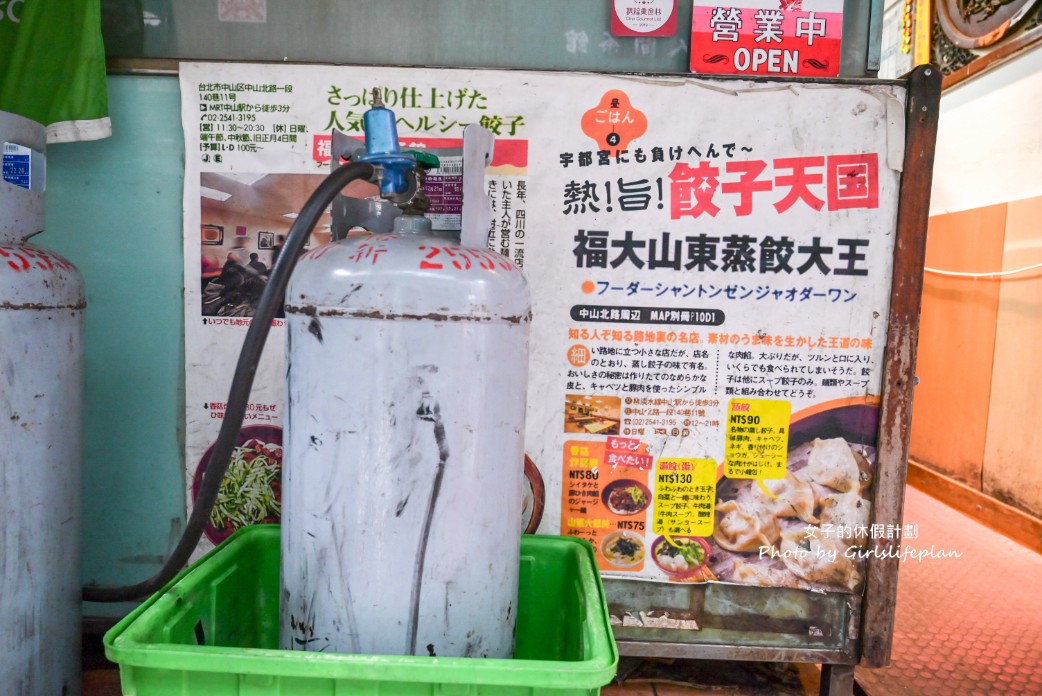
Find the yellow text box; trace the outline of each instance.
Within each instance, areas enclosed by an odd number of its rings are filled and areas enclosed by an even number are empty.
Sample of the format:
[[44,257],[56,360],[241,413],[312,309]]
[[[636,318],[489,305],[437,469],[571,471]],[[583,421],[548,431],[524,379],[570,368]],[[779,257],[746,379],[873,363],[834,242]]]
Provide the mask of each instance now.
[[714,529],[717,464],[711,459],[658,459],[655,470],[655,487],[653,513],[653,530],[655,534],[703,537],[711,535]]
[[791,403],[787,401],[762,399],[731,399],[728,409],[726,458],[726,475],[730,478],[765,479],[783,478],[786,470]]

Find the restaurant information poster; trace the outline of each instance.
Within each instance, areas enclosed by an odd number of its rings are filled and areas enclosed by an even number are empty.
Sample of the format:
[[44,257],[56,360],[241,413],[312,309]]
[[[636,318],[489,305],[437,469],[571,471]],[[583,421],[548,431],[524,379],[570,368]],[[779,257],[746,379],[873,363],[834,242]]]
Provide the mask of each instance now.
[[[521,266],[532,286],[533,312],[526,442],[526,524],[540,533],[580,536],[593,542],[604,575],[653,581],[724,582],[859,592],[867,540],[875,535],[870,510],[904,131],[904,87],[888,84],[839,84],[499,71],[184,63],[181,74],[186,151],[185,205],[187,496],[191,504],[198,471],[218,431],[230,379],[256,294],[297,209],[329,167],[329,133],[335,128],[357,137],[373,86],[396,113],[403,145],[441,149],[457,147],[465,124],[480,123],[498,138],[486,185],[492,204],[488,246]],[[277,518],[283,411],[284,329],[276,319],[254,391],[232,476],[207,532],[215,542],[239,525]],[[453,170],[446,170],[437,189],[450,205]],[[324,219],[308,244],[329,241]],[[520,466],[489,458],[489,467]]]

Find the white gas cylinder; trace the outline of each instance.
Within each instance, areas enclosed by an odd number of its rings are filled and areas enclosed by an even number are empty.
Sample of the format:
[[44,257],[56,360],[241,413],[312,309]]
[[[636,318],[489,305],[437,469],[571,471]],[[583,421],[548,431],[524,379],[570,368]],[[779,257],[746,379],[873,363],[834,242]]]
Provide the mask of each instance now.
[[22,696],[78,696],[80,692],[80,578],[79,574],[81,427],[83,367],[82,338],[85,303],[81,275],[68,261],[25,240],[43,229],[43,175],[45,127],[22,117],[0,111],[0,144],[4,149],[4,174],[0,179],[0,543],[0,613],[5,627],[0,633],[0,692]]
[[524,275],[508,259],[487,250],[461,247],[458,241],[405,230],[418,220],[399,218],[394,234],[347,238],[304,254],[285,293],[288,334],[288,411],[282,497],[282,563],[281,642],[284,649],[353,653],[488,657],[512,656],[518,578],[530,300]]

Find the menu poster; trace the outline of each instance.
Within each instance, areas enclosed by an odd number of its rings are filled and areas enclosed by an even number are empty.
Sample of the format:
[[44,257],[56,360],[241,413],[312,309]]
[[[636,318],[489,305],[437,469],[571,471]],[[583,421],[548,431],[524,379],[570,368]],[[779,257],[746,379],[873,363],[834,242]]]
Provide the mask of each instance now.
[[[249,284],[263,281],[264,273],[235,270],[257,260],[269,269],[290,218],[328,167],[330,129],[357,134],[374,85],[397,116],[402,144],[417,148],[456,148],[464,125],[479,122],[498,137],[486,187],[492,202],[488,247],[521,265],[531,285],[533,307],[527,423],[525,524],[534,532],[579,536],[593,543],[604,575],[667,582],[724,582],[856,592],[862,588],[866,542],[870,535],[875,453],[904,132],[902,86],[498,71],[186,63],[181,71],[187,156],[185,201],[187,498],[217,431],[234,361],[250,318]],[[276,320],[251,401],[236,480],[229,484],[209,531],[214,542],[234,527],[277,517],[283,407],[282,320]],[[242,276],[240,296],[209,301],[225,292],[224,271]],[[322,222],[308,243],[328,242]]]

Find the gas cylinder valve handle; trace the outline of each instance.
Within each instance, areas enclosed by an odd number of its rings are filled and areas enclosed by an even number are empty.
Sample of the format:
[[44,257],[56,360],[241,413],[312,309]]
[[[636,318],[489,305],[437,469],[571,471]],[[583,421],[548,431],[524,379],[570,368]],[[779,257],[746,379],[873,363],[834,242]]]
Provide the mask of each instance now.
[[[282,305],[288,281],[306,240],[327,208],[343,188],[355,180],[377,181],[377,170],[373,163],[358,161],[338,168],[322,181],[301,209],[286,238],[283,250],[276,261],[252,319],[239,356],[227,401],[227,409],[205,470],[195,503],[185,528],[176,546],[158,572],[150,578],[137,584],[121,587],[87,586],[82,589],[82,599],[94,602],[120,602],[141,599],[162,588],[183,568],[198,544],[215,503],[240,432],[260,358],[275,315]],[[407,169],[401,168],[401,181],[408,187]]]
[[372,107],[363,115],[365,135],[366,154],[357,160],[380,166],[380,196],[395,203],[405,203],[416,191],[415,177],[411,176],[417,165],[415,157],[409,153],[401,153],[394,112],[384,107],[379,87],[373,87],[372,92]]

